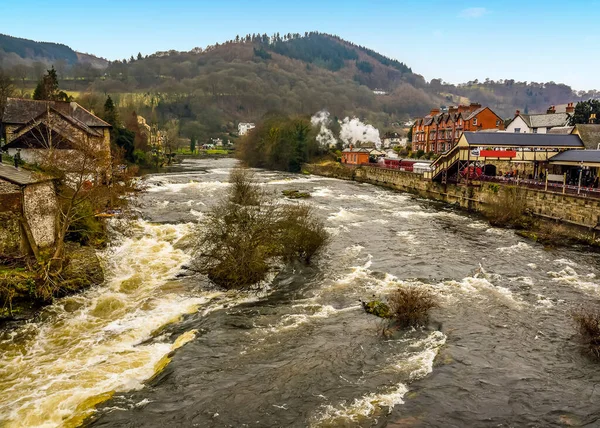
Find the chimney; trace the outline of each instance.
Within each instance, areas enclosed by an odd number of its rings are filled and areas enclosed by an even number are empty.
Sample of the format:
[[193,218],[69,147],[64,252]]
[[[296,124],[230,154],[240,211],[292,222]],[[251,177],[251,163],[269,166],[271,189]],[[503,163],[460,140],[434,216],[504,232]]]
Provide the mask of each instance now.
[[469,106],[463,105],[459,105],[458,108],[458,112],[460,112],[460,113],[469,111]]
[[547,111],[546,113],[549,114],[554,114],[556,112],[555,107],[556,106],[550,106]]
[[592,113],[590,116],[589,120],[589,124],[595,124],[596,122],[596,113]]
[[519,116],[520,114],[520,110],[516,110],[515,114],[515,118]]
[[480,103],[471,103],[469,107],[469,111],[472,112],[482,107]]
[[433,108],[435,109],[431,109],[430,114],[432,116],[434,116],[440,113],[440,109],[438,108]]
[[575,109],[573,103],[571,102],[570,104],[569,102],[566,108],[566,113],[571,114],[573,114]]
[[449,109],[449,113],[452,114],[457,113],[458,111],[458,107],[456,106],[450,106]]

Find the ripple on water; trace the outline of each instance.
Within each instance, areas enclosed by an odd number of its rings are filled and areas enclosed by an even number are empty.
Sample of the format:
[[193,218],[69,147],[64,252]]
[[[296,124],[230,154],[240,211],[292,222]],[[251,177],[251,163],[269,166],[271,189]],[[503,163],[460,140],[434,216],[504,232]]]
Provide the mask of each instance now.
[[408,390],[409,383],[423,378],[432,372],[434,360],[441,346],[445,344],[447,338],[442,332],[436,331],[431,333],[424,339],[416,341],[410,344],[407,351],[389,359],[390,363],[388,367],[382,367],[381,370],[392,370],[406,380],[391,387],[381,387],[379,391],[366,394],[350,403],[343,402],[336,405],[329,405],[323,406],[323,410],[318,414],[311,425],[316,427],[321,426],[345,426],[349,423],[358,423],[386,409],[388,414],[396,406],[404,403],[403,399]]

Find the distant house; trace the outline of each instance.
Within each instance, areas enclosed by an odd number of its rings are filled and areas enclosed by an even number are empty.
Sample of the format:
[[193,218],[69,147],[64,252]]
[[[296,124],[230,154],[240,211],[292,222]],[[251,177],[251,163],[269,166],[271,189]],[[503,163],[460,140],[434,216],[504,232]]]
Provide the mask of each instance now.
[[388,148],[398,146],[406,146],[407,142],[407,138],[403,138],[396,132],[388,132],[383,136],[382,140],[383,146],[384,148]]
[[90,147],[97,146],[99,150],[110,152],[110,125],[88,111],[75,102],[43,101],[8,98],[2,121],[6,144],[4,148],[13,156],[17,149],[21,149],[21,156],[23,160],[34,163],[40,160],[41,152],[50,148],[69,150],[76,149],[78,145],[84,142]]
[[519,133],[529,133],[540,134],[549,133],[551,129],[558,127],[564,127],[568,125],[574,109],[573,103],[568,104],[565,112],[557,112],[555,106],[550,107],[545,114],[522,114],[518,109],[516,112],[514,117],[506,127],[506,132]]
[[355,148],[351,146],[342,151],[342,163],[350,165],[354,165],[369,164],[369,156],[372,149],[366,148]]
[[425,152],[443,153],[454,147],[464,132],[500,130],[504,130],[504,121],[489,108],[477,103],[472,103],[468,105],[450,106],[447,112],[443,112],[438,108],[430,110],[429,115],[416,119],[413,126],[412,143],[412,150],[417,151],[421,150]]
[[26,254],[32,252],[37,255],[38,249],[54,245],[58,211],[58,202],[55,192],[53,180],[47,177],[0,163],[0,253],[7,254]]
[[246,135],[248,131],[256,127],[254,123],[246,123],[242,122],[238,124],[238,132],[239,136],[241,136]]

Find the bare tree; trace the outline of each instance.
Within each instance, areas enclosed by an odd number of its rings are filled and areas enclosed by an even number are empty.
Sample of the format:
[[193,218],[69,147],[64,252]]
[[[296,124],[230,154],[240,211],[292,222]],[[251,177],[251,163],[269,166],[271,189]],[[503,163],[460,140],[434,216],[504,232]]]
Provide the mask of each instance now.
[[84,219],[114,206],[115,201],[121,200],[119,196],[132,189],[132,181],[119,153],[111,154],[110,146],[101,137],[97,137],[85,132],[70,132],[66,130],[64,119],[52,111],[50,101],[46,105],[46,112],[32,118],[25,132],[30,145],[39,149],[35,160],[43,172],[55,178],[56,184],[55,188],[59,203],[59,212],[57,233],[54,253],[46,268],[46,276],[61,274],[65,258],[65,239],[72,225]]
[[0,69],[0,121],[3,116],[6,105],[7,99],[14,95],[15,89],[12,80],[9,75],[4,72]]

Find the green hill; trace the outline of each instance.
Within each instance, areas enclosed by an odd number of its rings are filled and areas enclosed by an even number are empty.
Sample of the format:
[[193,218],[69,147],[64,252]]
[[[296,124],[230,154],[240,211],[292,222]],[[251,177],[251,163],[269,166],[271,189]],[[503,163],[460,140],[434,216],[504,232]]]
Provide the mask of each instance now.
[[[45,58],[50,63],[56,63],[62,89],[81,94],[77,100],[90,109],[101,112],[106,94],[111,94],[121,108],[122,117],[134,111],[159,124],[178,118],[182,135],[200,137],[235,134],[237,122],[255,122],[272,112],[290,115],[311,115],[326,108],[333,117],[357,116],[384,130],[389,130],[414,116],[426,114],[431,108],[471,101],[488,105],[503,117],[511,117],[516,108],[532,112],[545,111],[549,105],[558,105],[600,95],[596,91],[575,92],[569,86],[555,83],[516,82],[512,80],[474,82],[458,85],[447,84],[438,78],[428,82],[404,63],[333,35],[307,31],[304,35],[297,34],[273,35],[248,34],[223,43],[183,52],[174,51],[160,52],[144,57],[138,54],[126,60],[110,62],[104,70],[99,70],[98,58],[76,53],[64,45],[40,43],[3,36],[0,43],[6,55],[24,55],[28,58]],[[17,86],[24,93],[31,89],[44,69],[35,63],[28,68],[7,66],[6,62],[0,62],[0,66],[14,78]]]

